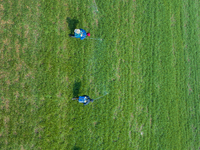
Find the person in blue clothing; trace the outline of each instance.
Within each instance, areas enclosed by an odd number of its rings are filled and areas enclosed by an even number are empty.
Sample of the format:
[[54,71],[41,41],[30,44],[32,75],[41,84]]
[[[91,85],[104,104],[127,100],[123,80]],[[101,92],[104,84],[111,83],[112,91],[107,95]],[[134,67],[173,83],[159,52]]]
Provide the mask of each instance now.
[[71,37],[76,38],[80,38],[82,40],[86,38],[86,36],[90,36],[90,33],[87,33],[85,30],[81,29],[75,29],[74,31],[74,35],[70,35]]
[[77,98],[72,98],[72,100],[76,100],[80,103],[83,103],[85,105],[90,104],[88,103],[93,102],[93,99],[90,99],[90,97],[86,95],[82,95],[84,96],[75,97]]

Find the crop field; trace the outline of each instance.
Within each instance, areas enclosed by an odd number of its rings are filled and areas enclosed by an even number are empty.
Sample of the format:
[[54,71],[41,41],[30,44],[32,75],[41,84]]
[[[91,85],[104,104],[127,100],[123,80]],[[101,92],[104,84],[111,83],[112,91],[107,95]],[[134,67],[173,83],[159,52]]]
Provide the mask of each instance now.
[[[151,150],[195,150],[200,149],[200,38],[200,2],[196,0],[32,0],[28,1],[16,0],[0,0],[0,149],[29,150],[48,150],[52,149],[57,150]],[[75,28],[81,28],[92,34],[83,40],[68,37],[73,32]],[[82,95],[87,95],[96,100],[86,106],[70,99]]]

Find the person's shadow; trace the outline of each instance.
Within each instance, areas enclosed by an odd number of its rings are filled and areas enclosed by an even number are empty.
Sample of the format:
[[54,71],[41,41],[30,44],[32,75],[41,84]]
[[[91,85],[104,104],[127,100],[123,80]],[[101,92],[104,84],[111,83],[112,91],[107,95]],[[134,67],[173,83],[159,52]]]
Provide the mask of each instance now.
[[72,19],[69,17],[67,17],[66,21],[67,21],[69,29],[70,29],[70,34],[73,34],[74,32],[75,27],[76,29],[76,25],[80,22],[76,19]]
[[81,82],[79,82],[75,81],[73,88],[73,97],[78,97],[79,91],[81,86]]

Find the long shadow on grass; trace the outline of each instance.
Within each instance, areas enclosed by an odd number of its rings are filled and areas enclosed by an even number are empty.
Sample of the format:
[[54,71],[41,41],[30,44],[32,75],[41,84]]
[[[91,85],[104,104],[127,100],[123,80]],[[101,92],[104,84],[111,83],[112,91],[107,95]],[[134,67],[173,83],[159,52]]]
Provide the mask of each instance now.
[[81,82],[79,82],[75,81],[73,88],[73,97],[78,97],[79,91],[81,86]]
[[69,17],[68,16],[66,20],[67,22],[71,33],[69,34],[73,34],[74,32],[75,27],[76,29],[76,25],[80,22],[76,19],[72,19]]

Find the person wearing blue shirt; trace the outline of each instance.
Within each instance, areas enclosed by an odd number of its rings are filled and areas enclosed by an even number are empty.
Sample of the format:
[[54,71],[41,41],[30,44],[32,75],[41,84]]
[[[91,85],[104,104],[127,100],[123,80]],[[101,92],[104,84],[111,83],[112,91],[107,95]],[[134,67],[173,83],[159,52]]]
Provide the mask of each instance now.
[[80,103],[83,103],[85,105],[90,104],[88,103],[93,102],[93,99],[90,99],[90,97],[86,95],[82,95],[84,96],[75,97],[77,98],[72,98],[72,100],[76,100]]
[[76,38],[80,38],[82,40],[86,38],[86,36],[90,36],[90,33],[87,33],[85,30],[81,29],[75,29],[74,31],[74,35],[70,35],[71,37]]

